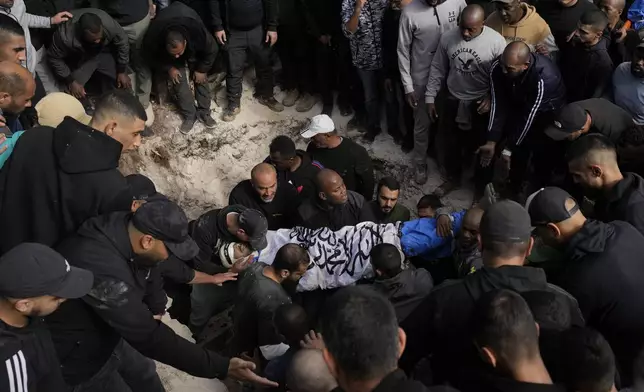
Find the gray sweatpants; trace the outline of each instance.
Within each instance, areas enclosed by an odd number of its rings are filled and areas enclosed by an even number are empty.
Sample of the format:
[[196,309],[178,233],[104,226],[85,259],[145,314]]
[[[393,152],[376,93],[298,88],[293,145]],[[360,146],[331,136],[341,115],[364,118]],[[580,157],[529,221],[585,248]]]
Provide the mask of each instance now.
[[128,73],[132,81],[134,92],[145,109],[149,106],[152,81],[152,76],[150,68],[146,65],[141,55],[141,47],[144,36],[150,23],[150,17],[148,13],[142,20],[123,27],[128,37],[130,48],[130,64]]
[[431,123],[425,100],[425,94],[426,86],[420,86],[414,85],[414,93],[418,104],[414,111],[414,140],[413,161],[415,165],[427,165],[427,151],[430,139],[430,127]]

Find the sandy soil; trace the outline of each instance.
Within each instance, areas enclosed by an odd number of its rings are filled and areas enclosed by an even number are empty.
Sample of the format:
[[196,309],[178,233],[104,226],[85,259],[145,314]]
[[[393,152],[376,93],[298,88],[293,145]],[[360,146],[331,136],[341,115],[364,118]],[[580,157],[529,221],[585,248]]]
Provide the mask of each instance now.
[[[219,91],[213,104],[213,115],[219,124],[215,130],[207,131],[198,123],[189,135],[183,135],[178,132],[180,117],[168,107],[155,107],[156,118],[154,127],[156,135],[146,139],[138,152],[125,154],[121,163],[121,170],[126,174],[138,172],[149,176],[155,183],[158,190],[179,203],[192,219],[209,209],[226,205],[229,192],[237,182],[249,178],[251,168],[268,156],[268,145],[275,136],[286,134],[292,136],[299,148],[305,149],[306,141],[299,137],[299,132],[310,117],[320,113],[322,108],[320,102],[309,113],[297,113],[294,108],[287,108],[281,113],[275,113],[253,100],[251,87],[245,82],[241,112],[233,123],[225,123],[219,119],[223,108],[218,105],[225,105],[225,89]],[[387,134],[383,132],[374,143],[365,145],[375,163],[378,177],[388,174],[393,175],[401,181],[402,187],[401,202],[413,211],[418,200],[424,193],[429,193],[443,182],[434,162],[429,163],[429,180],[422,188],[412,182],[411,155],[405,155]],[[225,391],[223,384],[215,380],[198,379],[159,363],[158,371],[169,391]],[[463,189],[454,192],[442,201],[448,204],[463,208],[470,205],[472,194],[470,189]],[[336,109],[333,118],[337,127],[343,135],[358,140],[358,132],[347,133],[346,124],[351,117],[341,117]],[[189,337],[189,330],[174,320],[163,320],[184,337]],[[284,94],[277,89],[277,99],[281,101]]]

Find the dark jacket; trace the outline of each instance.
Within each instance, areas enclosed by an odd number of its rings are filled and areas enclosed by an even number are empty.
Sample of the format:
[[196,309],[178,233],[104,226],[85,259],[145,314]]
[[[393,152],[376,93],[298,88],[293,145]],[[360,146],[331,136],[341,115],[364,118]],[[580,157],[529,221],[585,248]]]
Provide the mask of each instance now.
[[464,371],[463,363],[469,360],[476,362],[476,353],[471,352],[472,347],[469,335],[468,324],[476,302],[484,293],[497,289],[509,289],[519,292],[538,290],[547,291],[563,297],[570,304],[571,318],[574,325],[585,325],[575,298],[563,289],[547,282],[545,272],[538,268],[514,266],[503,266],[498,268],[485,267],[467,276],[462,280],[447,281],[434,289],[430,296],[417,307],[401,325],[407,334],[407,348],[400,362],[407,368],[432,352],[434,374],[441,375],[458,387],[459,372]]
[[318,148],[313,143],[309,143],[307,147],[307,152],[312,155],[313,159],[317,160],[326,168],[336,171],[343,179],[348,190],[357,192],[364,196],[366,200],[372,200],[374,191],[375,183],[374,173],[372,160],[365,148],[348,138],[343,138],[339,146],[332,148]]
[[292,228],[294,223],[294,217],[297,206],[297,192],[294,186],[286,182],[278,181],[276,192],[273,200],[269,203],[262,201],[250,180],[244,180],[237,184],[232,190],[229,196],[229,205],[240,205],[261,211],[268,220],[268,230],[276,230],[284,228]]
[[[115,58],[117,74],[125,72],[129,63],[129,54],[130,50],[127,35],[121,26],[110,16],[104,11],[94,8],[85,8],[71,11],[75,17],[60,25],[54,32],[52,40],[47,52],[48,60],[54,75],[69,84],[74,81],[72,75],[73,70],[69,66],[75,67],[95,57],[106,48],[110,47]],[[89,51],[81,42],[77,25],[78,20],[84,13],[92,13],[97,15],[101,20],[103,27],[103,38],[100,49]]]
[[644,298],[644,268],[642,268],[642,256],[644,252],[644,236],[628,223],[620,221],[606,223],[588,219],[580,231],[573,236],[567,245],[566,254],[570,261],[562,281],[562,286],[577,298],[582,312],[589,326],[598,330],[608,341],[620,366],[620,373],[627,386],[631,379],[634,360],[644,345],[644,302],[633,299]]
[[523,382],[493,374],[489,372],[476,372],[476,374],[472,375],[472,388],[466,388],[462,390],[465,392],[473,391],[480,392],[566,392],[566,388],[560,385],[554,384],[544,384]]
[[[194,70],[199,72],[206,73],[212,68],[218,53],[218,46],[213,36],[206,28],[198,14],[189,6],[177,1],[161,11],[151,23],[143,39],[142,49],[144,58],[150,66],[166,72],[172,67],[183,68],[186,62],[194,63]],[[165,45],[165,35],[170,30],[179,31],[186,37],[187,45],[186,49],[182,56],[177,58],[168,54]]]
[[408,379],[405,373],[401,370],[397,369],[385,377],[373,391],[374,392],[425,392],[429,390],[419,381]]
[[610,139],[610,141],[616,144],[620,141],[620,137],[625,131],[634,126],[632,117],[628,112],[604,98],[594,98],[575,102],[579,106],[585,110],[591,117],[591,126],[588,133],[599,133]]
[[610,42],[608,39],[601,37],[599,42],[595,45],[591,47],[586,47],[581,44],[573,45],[568,45],[565,49],[560,51],[560,61],[559,65],[564,82],[567,87],[566,91],[568,103],[593,98],[599,98],[605,95],[609,91],[612,81],[613,64],[608,50]]
[[634,226],[638,231],[644,235],[644,179],[635,173],[623,173],[624,178],[620,181],[607,193],[595,201],[594,210],[595,218],[604,222],[608,222],[616,220],[625,221]]
[[122,26],[126,26],[140,21],[148,15],[149,11],[149,5],[148,0],[122,0],[118,1],[110,0],[89,0],[90,6],[92,8],[97,8],[106,12],[111,16]]
[[400,73],[398,65],[398,56],[397,52],[399,32],[399,24],[402,11],[401,9],[395,9],[390,5],[385,12],[383,23],[383,34],[382,38],[383,42],[383,48],[385,71],[386,78],[395,81],[400,80]]
[[331,206],[317,198],[304,201],[299,207],[297,211],[296,226],[300,226],[312,229],[327,227],[334,231],[346,226],[353,226],[361,222],[368,221],[376,222],[369,209],[365,207],[365,201],[361,194],[347,190],[347,202],[338,206]]
[[226,378],[229,360],[194,344],[180,337],[165,324],[153,319],[153,315],[164,313],[166,300],[162,287],[162,279],[156,267],[145,267],[151,263],[136,255],[132,249],[127,227],[130,221],[130,214],[126,212],[118,212],[90,219],[81,227],[76,235],[64,241],[57,249],[72,265],[92,271],[94,275],[94,284],[90,293],[81,299],[67,301],[54,313],[47,320],[62,366],[64,376],[69,385],[75,385],[87,380],[99,371],[109,358],[116,345],[122,338],[143,355],[159,361],[198,377]]
[[11,155],[0,172],[0,218],[3,223],[0,229],[0,252],[4,253],[21,242],[37,242],[53,247],[62,239],[75,232],[84,221],[91,217],[110,212],[129,209],[131,198],[127,193],[127,183],[118,168],[122,145],[114,139],[67,116],[57,128],[42,127],[25,132],[18,141]]
[[190,235],[197,244],[200,250],[198,254],[192,261],[192,265],[196,270],[210,274],[214,274],[228,270],[221,263],[219,259],[219,248],[223,242],[238,242],[239,240],[227,230],[226,216],[233,211],[239,213],[247,208],[239,205],[232,205],[221,209],[217,209],[206,212],[190,223]]
[[408,208],[404,206],[399,202],[396,204],[390,213],[386,214],[383,213],[377,200],[373,200],[368,202],[365,208],[369,208],[371,211],[371,213],[374,217],[376,223],[386,223],[405,222],[410,220],[410,212]]
[[267,31],[276,31],[278,24],[278,0],[209,0],[212,20],[215,31],[228,30],[240,30],[244,31],[251,30],[259,26],[263,26]]
[[384,294],[394,306],[399,323],[403,321],[427,296],[433,287],[433,281],[431,276],[426,269],[421,268],[419,269],[406,269],[396,276],[391,278],[384,279],[376,278],[373,284],[373,287]]
[[[68,388],[63,379],[60,369],[59,361],[48,330],[40,318],[32,318],[27,326],[22,328],[15,328],[0,321],[0,360],[7,365],[0,368],[0,385],[3,391],[46,392],[66,392]],[[15,389],[9,388],[12,384]]]
[[[312,198],[317,197],[316,182],[317,173],[325,167],[319,162],[311,158],[310,154],[301,150],[297,150],[296,153],[301,159],[301,163],[297,170],[293,171],[294,172],[278,170],[278,176],[280,180],[291,183],[296,189],[298,193],[298,197],[300,201],[306,200]],[[265,162],[270,163],[270,157],[266,157]]]
[[537,12],[547,23],[555,39],[557,45],[561,50],[565,50],[568,44],[567,39],[572,32],[577,29],[578,23],[583,13],[590,10],[596,10],[597,8],[592,2],[585,0],[586,1],[578,0],[576,4],[570,7],[564,7],[556,0],[540,0],[534,2]]
[[331,35],[336,38],[342,35],[340,14],[341,8],[341,0],[302,0],[305,12],[304,15],[307,27],[307,31],[312,35],[317,38],[323,35]]
[[505,75],[498,60],[493,63],[491,71],[492,86],[491,91],[492,98],[491,117],[487,140],[499,142],[506,135],[509,149],[522,143],[531,127],[535,117],[545,112],[553,112],[561,109],[565,101],[565,89],[560,72],[555,64],[547,57],[536,53],[532,53],[529,67],[524,74],[514,80]]

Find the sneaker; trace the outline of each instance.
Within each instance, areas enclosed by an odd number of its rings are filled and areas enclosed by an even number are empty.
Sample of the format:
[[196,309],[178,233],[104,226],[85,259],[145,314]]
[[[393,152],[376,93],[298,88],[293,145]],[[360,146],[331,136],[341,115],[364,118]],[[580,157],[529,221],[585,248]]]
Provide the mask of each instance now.
[[211,115],[210,113],[206,113],[208,114],[201,115],[199,116],[199,120],[204,124],[207,129],[211,129],[215,128],[216,124],[217,124],[215,120]]
[[299,92],[296,88],[291,90],[287,90],[286,95],[284,98],[282,102],[285,107],[293,107],[300,96]]
[[150,126],[152,125],[155,119],[155,116],[153,108],[151,104],[149,104],[145,111],[147,118],[145,125],[149,127]]
[[273,96],[267,98],[261,97],[257,97],[258,100],[261,104],[266,106],[275,112],[282,112],[284,109],[284,105],[276,100]]
[[370,142],[370,143],[374,141],[377,135],[381,133],[381,129],[377,128],[375,129],[370,130],[363,135],[362,138],[365,142]]
[[238,106],[228,106],[224,111],[222,115],[222,120],[226,122],[233,122],[236,117],[236,115],[240,113],[240,107]]
[[424,185],[427,181],[427,166],[425,165],[417,165],[416,168],[414,178],[414,182],[419,185]]
[[196,119],[194,118],[190,118],[192,119],[184,119],[180,127],[179,131],[183,134],[187,134],[191,131],[194,126]]
[[297,112],[306,112],[310,111],[315,104],[316,104],[317,100],[313,95],[306,93],[300,97],[300,98],[297,104],[296,109]]

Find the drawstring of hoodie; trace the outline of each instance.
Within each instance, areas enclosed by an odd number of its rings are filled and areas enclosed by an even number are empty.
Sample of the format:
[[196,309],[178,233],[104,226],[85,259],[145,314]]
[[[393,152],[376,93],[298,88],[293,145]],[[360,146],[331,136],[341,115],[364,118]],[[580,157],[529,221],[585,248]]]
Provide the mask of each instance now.
[[441,26],[441,22],[436,8],[435,5],[433,8],[434,14],[437,20],[439,26]]

